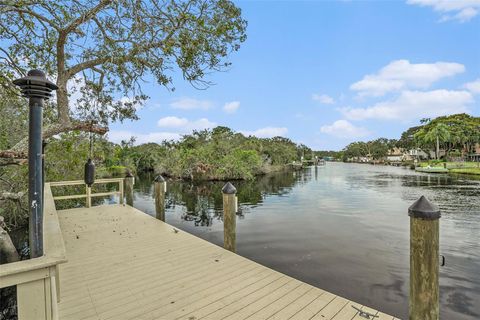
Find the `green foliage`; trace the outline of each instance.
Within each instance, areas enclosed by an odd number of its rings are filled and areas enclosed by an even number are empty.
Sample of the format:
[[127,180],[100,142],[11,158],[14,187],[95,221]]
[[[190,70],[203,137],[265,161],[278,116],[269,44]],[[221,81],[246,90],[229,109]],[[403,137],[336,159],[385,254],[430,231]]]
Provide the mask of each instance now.
[[450,169],[450,171],[448,172],[459,174],[465,174],[480,175],[480,168],[463,168],[459,169]]
[[[480,143],[480,117],[474,117],[467,114],[456,114],[454,115],[439,117],[432,120],[429,119],[414,135],[414,139],[418,146],[423,146],[424,148],[435,149],[439,149],[440,147],[446,150],[447,156],[453,150],[469,153],[473,152],[476,143]],[[438,150],[437,151],[437,158],[438,156]]]
[[345,160],[353,158],[370,157],[375,160],[381,159],[387,155],[389,150],[390,150],[396,146],[397,142],[396,140],[383,138],[380,138],[375,140],[364,142],[360,141],[351,143],[343,149],[343,159]]
[[252,136],[246,137],[226,127],[217,127],[211,130],[194,131],[192,134],[186,135],[178,142],[165,142],[160,145],[154,143],[144,144],[137,146],[129,146],[121,158],[123,162],[131,162],[137,171],[153,171],[173,177],[196,180],[253,179],[255,175],[271,172],[275,168],[282,168],[287,164],[299,159],[299,155],[306,147],[297,145],[287,138],[279,137],[264,139]]
[[406,150],[419,148],[429,155],[431,150],[435,150],[438,155],[440,149],[444,149],[448,157],[459,157],[469,153],[473,153],[476,144],[480,142],[480,117],[474,117],[467,114],[455,114],[448,116],[444,116],[433,119],[426,118],[421,120],[422,125],[413,127],[403,132],[399,140],[381,138],[371,141],[365,142],[359,141],[351,143],[343,149],[343,160],[364,157],[370,157],[373,159],[380,159],[384,157],[395,147]]
[[402,133],[400,138],[398,141],[396,146],[403,149],[408,150],[413,149],[418,147],[418,143],[415,139],[415,135],[421,128],[421,126],[415,126],[408,129]]
[[[90,139],[89,135],[82,132],[74,132],[64,133],[57,138],[50,139],[45,150],[45,163],[46,181],[80,180],[83,179],[85,161],[90,157]],[[121,160],[122,155],[121,152],[122,148],[108,141],[102,137],[94,136],[93,138],[93,148],[91,156],[96,166],[96,174],[97,178],[113,176],[113,172],[117,175],[125,173],[126,167]]]
[[325,158],[329,157],[335,159],[342,159],[343,157],[343,151],[334,151],[330,150],[328,151],[325,150],[321,151],[315,151],[314,154],[316,156],[319,158]]
[[[66,120],[74,113],[75,118],[102,121],[105,125],[110,120],[135,119],[137,107],[147,98],[142,92],[142,82],[147,77],[153,76],[159,84],[174,90],[172,80],[174,72],[180,71],[185,79],[197,87],[206,87],[210,84],[205,77],[212,71],[227,70],[230,65],[227,55],[238,50],[246,38],[245,34],[247,23],[241,16],[241,10],[230,0],[191,0],[187,1],[159,0],[119,1],[48,0],[26,1],[6,0],[0,2],[0,39],[2,46],[0,53],[0,85],[4,74],[10,78],[23,73],[30,68],[40,68],[52,75],[56,75],[57,84],[60,88],[57,94],[57,108],[60,120]],[[68,95],[74,93],[81,98],[69,104]]]
[[[7,150],[13,147],[28,131],[28,108],[22,104],[21,99],[0,84],[0,150]],[[0,193],[7,192],[11,193],[24,192],[27,190],[28,176],[28,167],[24,165],[0,165]],[[0,198],[0,215],[4,216],[8,226],[13,227],[24,224],[27,216],[27,198],[26,194],[20,199],[14,201]]]
[[215,175],[219,180],[234,179],[253,179],[256,174],[259,173],[261,164],[262,164],[261,158],[257,152],[253,150],[240,150],[238,149],[233,152],[225,156],[221,161]]

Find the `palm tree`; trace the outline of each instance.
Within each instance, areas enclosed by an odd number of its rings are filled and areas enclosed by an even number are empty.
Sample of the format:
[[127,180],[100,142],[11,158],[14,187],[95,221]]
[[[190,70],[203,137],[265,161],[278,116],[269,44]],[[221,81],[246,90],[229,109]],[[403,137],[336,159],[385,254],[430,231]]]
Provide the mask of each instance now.
[[440,147],[440,143],[444,143],[450,140],[451,134],[450,129],[446,124],[442,123],[438,123],[433,127],[425,134],[424,139],[426,143],[435,143],[436,145],[436,158],[438,161],[439,157]]

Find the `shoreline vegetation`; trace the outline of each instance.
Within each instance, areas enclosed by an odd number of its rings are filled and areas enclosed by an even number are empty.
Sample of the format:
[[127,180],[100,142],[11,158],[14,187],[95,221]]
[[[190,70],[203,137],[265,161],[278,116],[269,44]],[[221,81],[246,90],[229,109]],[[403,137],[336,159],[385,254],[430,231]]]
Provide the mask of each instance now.
[[[447,162],[429,161],[425,161],[418,163],[416,167],[415,165],[413,161],[405,161],[401,163],[387,162],[366,162],[346,161],[344,163],[379,165],[385,165],[407,167],[414,171],[417,168],[425,168],[429,167],[433,169],[447,169],[449,174],[475,175],[480,175],[480,162]],[[344,162],[339,160],[336,162]]]
[[[327,159],[347,162],[379,164],[391,164],[397,166],[407,166],[413,169],[417,167],[425,167],[436,168],[448,169],[448,173],[478,175],[480,174],[480,117],[476,117],[463,113],[439,117],[432,119],[421,119],[420,125],[409,128],[403,132],[398,140],[394,139],[380,138],[368,142],[360,141],[352,142],[340,151],[317,151],[314,155]],[[444,170],[436,170],[439,172]]]
[[[113,143],[102,137],[97,137],[94,144],[92,157],[96,165],[97,177],[124,175],[127,170],[134,173],[147,172],[152,172],[169,178],[196,181],[243,180],[252,180],[257,176],[297,168],[295,164],[300,165],[299,159],[304,156],[306,160],[313,158],[313,150],[302,144],[297,144],[285,137],[260,138],[253,136],[245,136],[226,127],[220,126],[210,130],[194,131],[190,134],[184,135],[179,141],[164,141],[160,143],[148,143],[136,145],[134,136],[127,141],[123,141],[119,144]],[[83,172],[83,164],[89,156],[88,151],[89,141],[87,136],[81,132],[64,134],[58,139],[53,140],[47,147],[47,175],[51,181],[57,177],[63,179],[69,174],[71,179],[81,179]],[[67,156],[59,157],[66,151],[76,154],[71,159]]]

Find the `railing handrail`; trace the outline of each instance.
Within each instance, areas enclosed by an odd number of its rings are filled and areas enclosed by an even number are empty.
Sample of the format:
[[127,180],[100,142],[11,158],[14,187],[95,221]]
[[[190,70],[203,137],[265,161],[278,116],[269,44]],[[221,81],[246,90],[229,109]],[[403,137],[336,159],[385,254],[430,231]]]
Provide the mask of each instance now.
[[91,193],[91,187],[87,186],[83,180],[61,181],[51,182],[49,183],[51,187],[69,186],[78,185],[82,185],[86,186],[86,190],[85,194],[81,194],[58,196],[54,196],[52,200],[64,200],[75,199],[86,198],[86,207],[91,207],[91,198],[96,197],[101,197],[105,196],[118,195],[120,204],[124,204],[124,187],[123,183],[125,178],[105,178],[103,179],[96,179],[93,184],[118,183],[119,187],[118,191],[105,192],[97,193]]
[[[78,185],[83,185],[85,184],[84,180],[73,180],[69,181],[55,181],[49,182],[50,186],[54,187],[59,186]],[[113,183],[117,182],[117,183],[124,180],[124,178],[106,178],[102,179],[96,179],[93,184]]]
[[[20,274],[29,272],[57,265],[61,263],[67,262],[66,253],[63,237],[60,227],[57,213],[51,192],[50,185],[46,182],[45,187],[44,233],[43,231],[44,241],[44,255],[40,257],[6,264],[3,264],[0,269],[0,280],[1,278],[0,288],[16,284],[22,283],[23,280]],[[25,277],[26,281],[31,278]]]

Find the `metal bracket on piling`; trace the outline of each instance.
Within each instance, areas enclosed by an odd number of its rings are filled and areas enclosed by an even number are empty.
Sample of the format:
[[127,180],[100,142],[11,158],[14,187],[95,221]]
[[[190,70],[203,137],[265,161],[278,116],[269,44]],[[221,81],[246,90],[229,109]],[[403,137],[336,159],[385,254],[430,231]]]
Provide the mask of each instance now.
[[361,308],[356,307],[353,305],[350,306],[359,312],[358,315],[361,317],[368,319],[373,319],[378,317],[380,316],[375,315],[360,309]]

